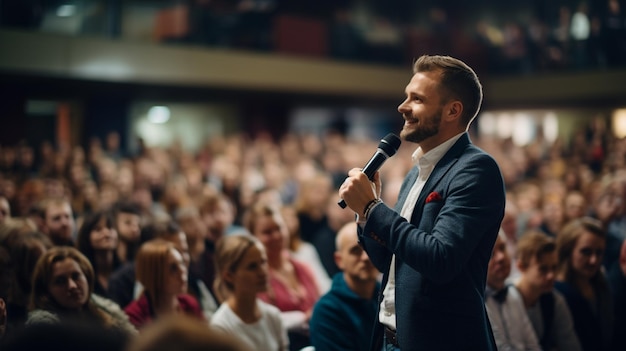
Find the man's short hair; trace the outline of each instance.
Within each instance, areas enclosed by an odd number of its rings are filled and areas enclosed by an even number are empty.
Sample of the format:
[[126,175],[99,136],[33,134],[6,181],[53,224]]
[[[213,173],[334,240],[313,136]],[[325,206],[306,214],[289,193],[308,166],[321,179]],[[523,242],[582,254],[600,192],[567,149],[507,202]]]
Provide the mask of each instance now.
[[539,231],[531,230],[522,235],[517,244],[517,261],[526,268],[534,257],[538,261],[544,254],[555,252],[556,250],[556,243],[554,239]]

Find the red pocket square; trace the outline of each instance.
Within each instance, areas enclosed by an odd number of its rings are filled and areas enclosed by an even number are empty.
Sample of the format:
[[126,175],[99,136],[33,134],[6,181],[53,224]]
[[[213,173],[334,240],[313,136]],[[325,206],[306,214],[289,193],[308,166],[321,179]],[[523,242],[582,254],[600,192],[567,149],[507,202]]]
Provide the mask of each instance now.
[[440,194],[436,192],[431,192],[427,197],[425,201],[426,204],[431,202],[434,201],[442,201],[442,198]]

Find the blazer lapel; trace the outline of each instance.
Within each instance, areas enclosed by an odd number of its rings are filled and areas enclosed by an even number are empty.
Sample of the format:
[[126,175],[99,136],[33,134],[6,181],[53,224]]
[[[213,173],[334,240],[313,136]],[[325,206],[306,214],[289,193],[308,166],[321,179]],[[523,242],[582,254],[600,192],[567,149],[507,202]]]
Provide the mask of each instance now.
[[[416,215],[421,214],[426,198],[436,187],[443,178],[444,176],[456,162],[463,151],[470,143],[469,138],[467,133],[465,133],[440,160],[435,167],[432,172],[419,195],[417,204],[415,206],[412,217],[412,221],[417,221],[420,219]],[[440,194],[445,200],[446,194]]]
[[394,207],[394,209],[397,213],[401,213],[402,209],[410,191],[417,178],[419,174],[419,169],[417,166],[413,166],[406,179],[404,183],[403,187],[399,193],[398,198]]

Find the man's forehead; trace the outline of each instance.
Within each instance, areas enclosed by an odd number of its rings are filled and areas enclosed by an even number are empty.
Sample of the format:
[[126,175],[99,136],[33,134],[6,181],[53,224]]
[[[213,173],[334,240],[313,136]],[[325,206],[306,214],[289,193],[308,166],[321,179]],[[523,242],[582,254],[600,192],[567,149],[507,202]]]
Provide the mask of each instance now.
[[49,205],[48,205],[46,209],[46,213],[49,214],[69,213],[71,213],[71,208],[69,204],[67,203],[53,203]]

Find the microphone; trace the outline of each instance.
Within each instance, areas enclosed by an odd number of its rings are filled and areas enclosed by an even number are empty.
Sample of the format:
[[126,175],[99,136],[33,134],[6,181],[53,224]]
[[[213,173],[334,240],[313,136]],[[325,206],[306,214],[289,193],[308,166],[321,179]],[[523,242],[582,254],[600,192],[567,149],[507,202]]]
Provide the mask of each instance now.
[[[373,180],[373,177],[376,172],[388,158],[393,156],[397,151],[401,143],[401,141],[399,137],[392,133],[389,133],[381,140],[375,153],[361,171],[371,180]],[[342,208],[345,208],[347,205],[343,199],[337,204]]]

